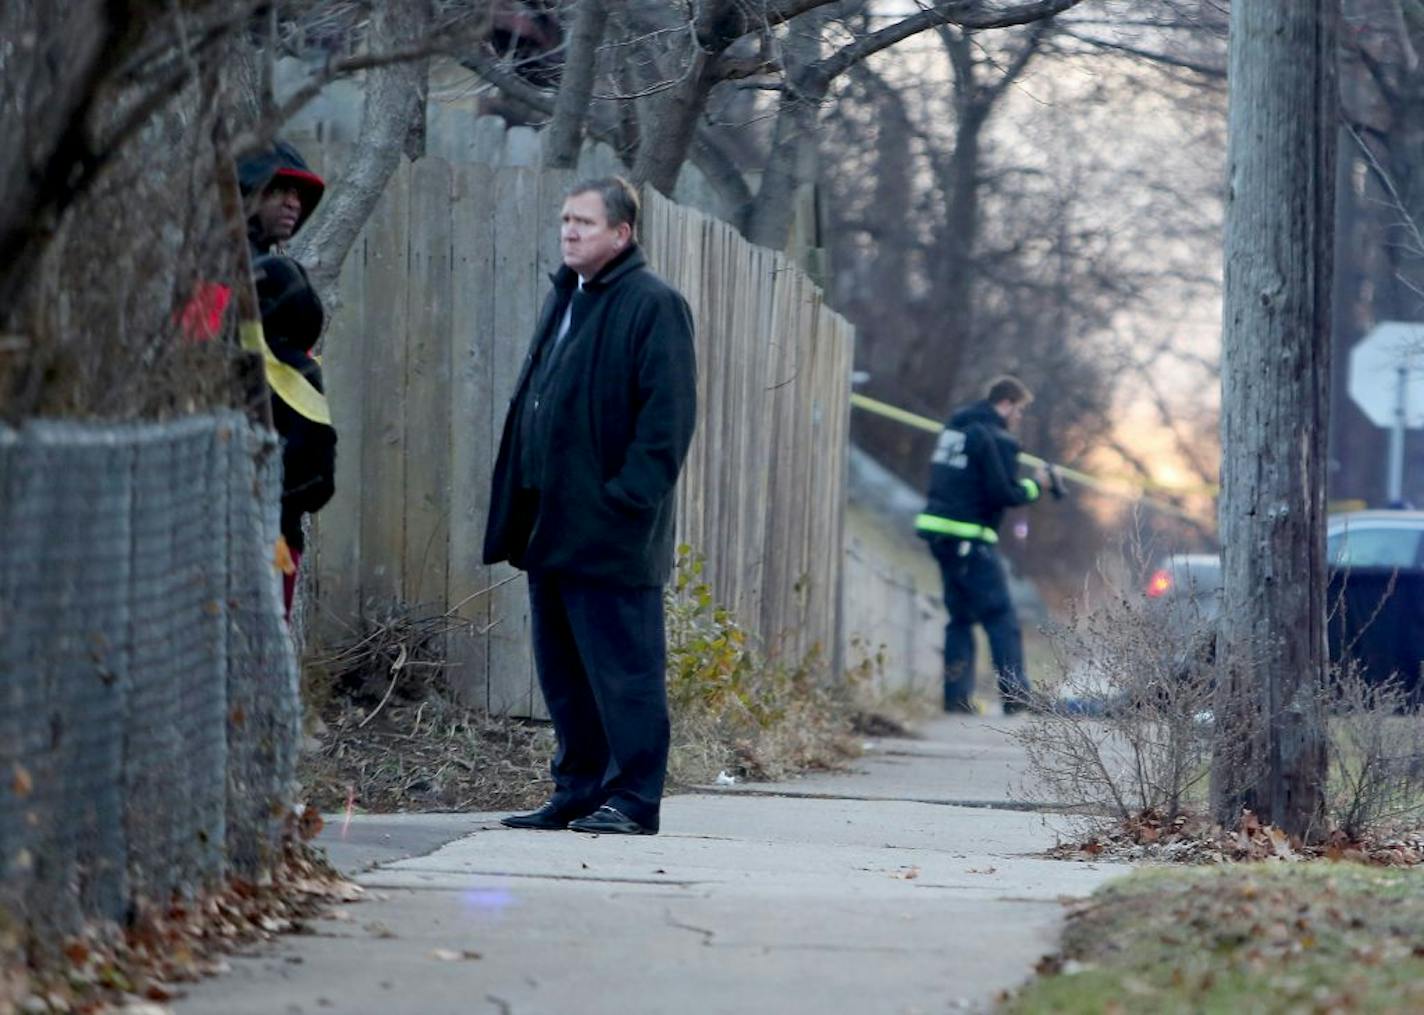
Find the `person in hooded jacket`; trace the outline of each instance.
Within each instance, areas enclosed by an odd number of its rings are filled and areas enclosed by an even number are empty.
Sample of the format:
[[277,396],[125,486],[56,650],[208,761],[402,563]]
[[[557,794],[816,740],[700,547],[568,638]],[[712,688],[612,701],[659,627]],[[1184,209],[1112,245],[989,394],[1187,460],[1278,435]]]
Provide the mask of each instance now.
[[315,209],[324,191],[324,184],[289,143],[278,141],[268,150],[238,163],[239,186],[251,213],[247,222],[253,272],[265,339],[272,358],[266,363],[274,426],[281,440],[282,466],[281,533],[287,557],[283,567],[284,605],[290,616],[298,568],[304,549],[303,516],[320,510],[334,494],[336,436],[325,399],[320,365],[311,352],[321,335],[324,319],[323,306],[302,265],[282,252],[282,245],[296,234]]
[[648,268],[635,238],[638,198],[626,181],[612,177],[580,182],[568,192],[561,212],[563,266],[554,276],[507,414],[494,472],[483,556],[487,564],[506,560],[527,572],[535,664],[558,741],[551,767],[555,790],[542,808],[503,819],[509,827],[611,834],[656,834],[670,739],[666,690],[663,591],[673,563],[675,485],[692,437],[697,406],[692,318],[685,298]]
[[1024,665],[1021,630],[1009,592],[1005,567],[997,551],[998,530],[1007,509],[1038,501],[1046,476],[1019,478],[1018,443],[1010,431],[1017,427],[1033,396],[1019,379],[1002,376],[989,383],[985,398],[955,411],[942,430],[933,456],[927,506],[916,520],[916,532],[927,541],[940,568],[949,620],[945,631],[943,689],[945,711],[974,713],[974,623],[985,628],[1005,713],[1012,714],[1028,706],[1029,684]]

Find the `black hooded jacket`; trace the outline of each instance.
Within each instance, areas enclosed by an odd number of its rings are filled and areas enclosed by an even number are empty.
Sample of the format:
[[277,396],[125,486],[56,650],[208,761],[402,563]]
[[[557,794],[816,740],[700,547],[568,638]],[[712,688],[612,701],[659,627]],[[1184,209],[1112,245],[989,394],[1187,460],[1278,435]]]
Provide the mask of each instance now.
[[[297,190],[301,204],[301,211],[294,227],[293,234],[299,231],[319,203],[324,193],[325,185],[321,177],[314,173],[294,147],[286,142],[277,140],[272,148],[243,160],[238,164],[238,180],[242,197],[246,200],[266,189],[275,179]],[[275,242],[263,234],[254,215],[249,221],[248,233],[254,257],[268,253]]]
[[[693,433],[696,410],[696,377],[691,313],[683,297],[646,267],[642,253],[635,244],[576,292],[577,275],[565,266],[555,274],[508,411],[494,472],[484,548],[485,563],[507,560],[524,570],[562,573],[632,587],[661,586],[670,576],[673,554],[674,488]],[[568,302],[572,300],[571,328],[561,342],[554,342]]]
[[[249,235],[253,256],[253,274],[266,342],[277,359],[301,373],[317,391],[325,391],[319,365],[311,353],[322,332],[325,310],[303,267],[292,258],[270,252],[274,244],[262,232],[256,215],[249,220]],[[281,531],[292,551],[303,551],[302,515],[320,510],[334,494],[336,432],[332,426],[308,418],[286,403],[274,390],[272,397],[273,424],[282,441],[283,471]],[[275,179],[294,185],[303,206],[294,230],[299,230],[319,202],[325,186],[290,145],[280,141],[271,149],[238,164],[239,184],[245,198],[262,191]]]
[[[1037,484],[1018,480],[1018,443],[1005,427],[1003,419],[988,401],[980,401],[961,408],[952,415],[941,434],[932,461],[928,500],[924,515],[997,530],[1007,509],[1037,500]],[[921,535],[935,535],[921,524]]]

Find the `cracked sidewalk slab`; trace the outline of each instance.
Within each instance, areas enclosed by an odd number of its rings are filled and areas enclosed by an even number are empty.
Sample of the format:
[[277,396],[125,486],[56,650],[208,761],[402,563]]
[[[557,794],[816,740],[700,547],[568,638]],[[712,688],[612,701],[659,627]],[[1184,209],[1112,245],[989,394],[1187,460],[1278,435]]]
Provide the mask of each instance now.
[[[229,975],[199,985],[173,1008],[178,1015],[299,1015],[324,1011],[434,1015],[475,1012],[920,1012],[987,1009],[998,992],[1025,980],[1039,956],[1055,949],[1065,900],[1085,896],[1122,866],[1057,862],[1035,855],[1054,843],[1066,819],[1051,814],[951,805],[938,799],[994,798],[1017,765],[1006,737],[985,727],[950,721],[931,725],[929,740],[878,745],[896,752],[889,767],[875,753],[862,760],[871,773],[813,777],[816,795],[724,793],[673,796],[664,803],[663,834],[655,837],[585,836],[570,832],[523,832],[499,827],[496,815],[392,816],[352,820],[342,841],[339,819],[322,836],[346,849],[346,864],[379,863],[359,878],[373,897],[314,928],[319,934],[285,938],[257,957],[235,961]],[[910,798],[889,797],[892,766]],[[442,961],[438,955],[479,955],[477,959]]]

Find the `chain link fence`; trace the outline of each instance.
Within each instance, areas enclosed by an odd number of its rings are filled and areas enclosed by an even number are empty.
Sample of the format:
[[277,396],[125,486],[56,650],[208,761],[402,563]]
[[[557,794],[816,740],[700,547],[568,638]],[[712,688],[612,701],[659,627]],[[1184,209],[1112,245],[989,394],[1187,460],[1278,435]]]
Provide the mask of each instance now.
[[274,437],[253,428],[239,413],[223,413],[158,424],[112,425],[34,422],[17,431],[0,427],[0,905],[42,935],[75,929],[88,916],[124,920],[142,898],[160,901],[236,876],[255,877],[276,854],[293,782],[301,718],[297,666],[285,624],[274,556],[281,463]]

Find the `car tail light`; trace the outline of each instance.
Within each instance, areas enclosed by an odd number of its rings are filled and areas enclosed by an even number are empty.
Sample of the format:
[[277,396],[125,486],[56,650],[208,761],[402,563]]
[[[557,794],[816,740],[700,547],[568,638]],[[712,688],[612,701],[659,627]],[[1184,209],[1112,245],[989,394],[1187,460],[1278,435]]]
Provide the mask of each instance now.
[[1149,580],[1146,590],[1147,596],[1151,598],[1159,598],[1165,595],[1172,589],[1173,581],[1169,572],[1163,568],[1154,572]]

